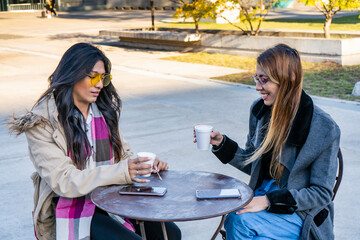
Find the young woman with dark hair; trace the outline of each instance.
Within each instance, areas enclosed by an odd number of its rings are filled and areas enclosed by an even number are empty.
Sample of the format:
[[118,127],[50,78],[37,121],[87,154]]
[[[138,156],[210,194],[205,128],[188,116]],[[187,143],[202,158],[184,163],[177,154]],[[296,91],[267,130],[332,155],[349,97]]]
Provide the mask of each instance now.
[[226,236],[227,240],[242,239],[334,239],[333,228],[334,207],[331,200],[337,171],[337,154],[339,149],[340,133],[339,128],[329,115],[313,104],[312,100],[302,89],[303,80],[301,63],[299,53],[294,49],[284,44],[280,44],[263,52],[257,59],[256,75],[253,77],[256,84],[256,90],[261,94],[261,98],[255,101],[250,109],[249,132],[245,148],[239,147],[237,143],[215,130],[211,135],[212,152],[225,164],[229,163],[250,176],[249,186],[254,190],[254,197],[251,202],[242,209],[228,215],[225,221]]
[[[152,170],[149,164],[140,164],[150,159],[146,158],[136,158],[130,150],[129,144],[123,139],[118,127],[121,108],[121,101],[111,81],[111,63],[101,50],[87,43],[79,43],[74,45],[66,51],[54,72],[49,78],[50,84],[49,88],[40,98],[29,113],[21,117],[14,117],[10,122],[11,131],[18,134],[25,132],[28,141],[30,157],[36,170],[32,177],[35,186],[33,219],[36,237],[42,239],[142,239],[139,235],[140,230],[135,221],[114,216],[97,208],[89,199],[89,195],[96,187],[114,184],[130,184],[134,182],[147,182],[135,176],[149,174]],[[156,222],[145,222],[145,228],[148,239],[163,239],[161,224]],[[181,233],[178,227],[173,223],[166,223],[167,232],[170,239],[181,239]],[[166,162],[161,161],[157,158],[154,163],[154,168],[159,171],[168,169]]]

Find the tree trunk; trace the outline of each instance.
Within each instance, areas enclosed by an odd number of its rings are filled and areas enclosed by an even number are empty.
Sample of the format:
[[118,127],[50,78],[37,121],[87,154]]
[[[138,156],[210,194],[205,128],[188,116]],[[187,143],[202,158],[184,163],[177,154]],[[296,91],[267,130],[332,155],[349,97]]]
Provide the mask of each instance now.
[[195,19],[195,30],[196,34],[199,34],[199,30],[198,21],[199,20]]
[[332,20],[332,16],[326,16],[326,19],[324,25],[324,37],[328,39],[330,38],[330,27]]
[[254,27],[253,29],[253,24],[250,18],[247,18],[247,21],[250,27],[250,32],[253,37],[255,34]]
[[262,22],[262,20],[259,20],[255,33],[255,36],[258,36],[260,31],[260,27]]
[[154,17],[154,1],[152,0],[150,0],[151,15],[152,29],[153,30],[155,30]]

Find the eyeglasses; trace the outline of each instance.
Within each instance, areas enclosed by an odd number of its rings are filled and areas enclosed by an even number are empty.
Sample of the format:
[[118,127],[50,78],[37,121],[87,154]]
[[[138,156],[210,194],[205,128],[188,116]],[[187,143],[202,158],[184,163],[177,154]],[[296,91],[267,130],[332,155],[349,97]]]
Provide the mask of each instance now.
[[95,73],[92,75],[88,75],[86,76],[90,77],[90,85],[93,86],[94,86],[101,81],[102,81],[104,87],[108,86],[110,83],[112,79],[112,75],[110,74],[105,74]]
[[270,78],[266,76],[262,76],[258,77],[257,76],[253,76],[253,79],[255,83],[259,82],[261,85],[265,85],[268,81],[272,81],[271,80]]

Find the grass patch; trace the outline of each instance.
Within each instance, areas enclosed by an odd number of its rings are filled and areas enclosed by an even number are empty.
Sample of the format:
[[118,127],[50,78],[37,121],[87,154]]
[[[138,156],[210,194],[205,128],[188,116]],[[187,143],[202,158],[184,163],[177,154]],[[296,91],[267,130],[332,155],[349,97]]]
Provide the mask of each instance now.
[[[265,19],[261,25],[261,29],[283,29],[306,30],[323,30],[324,19]],[[330,30],[337,31],[360,31],[360,20],[357,15],[353,15],[336,18],[334,18],[330,27]],[[238,30],[237,28],[229,24],[204,23],[200,23],[199,26],[200,29],[210,29],[233,30]],[[194,28],[194,23],[185,22],[187,23],[172,23],[160,24],[159,27],[187,28]],[[246,28],[245,25],[241,24],[240,27]]]
[[[350,66],[341,66],[338,64],[329,62],[325,63],[317,63],[303,62],[304,80],[303,88],[308,93],[312,95],[356,101],[360,102],[360,97],[356,97],[351,95],[354,86],[356,82],[360,81],[360,65]],[[255,75],[256,67],[256,58],[230,55],[226,54],[194,53],[191,53],[186,55],[169,57],[162,59],[185,62],[205,64],[219,66],[235,68],[246,70],[249,72],[245,72],[212,78],[214,79],[245,84],[254,85],[254,83],[251,76]]]

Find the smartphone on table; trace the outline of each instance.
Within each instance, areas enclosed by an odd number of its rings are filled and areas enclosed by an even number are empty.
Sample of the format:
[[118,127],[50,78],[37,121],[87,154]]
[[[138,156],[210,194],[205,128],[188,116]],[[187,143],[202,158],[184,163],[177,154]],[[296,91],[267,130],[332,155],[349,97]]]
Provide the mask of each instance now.
[[164,196],[167,190],[165,187],[160,187],[142,186],[124,186],[126,187],[122,187],[119,191],[119,194],[124,195],[139,195],[158,196]]
[[239,189],[206,189],[204,190],[196,190],[196,195],[197,199],[210,199],[229,198],[241,198],[241,195]]

